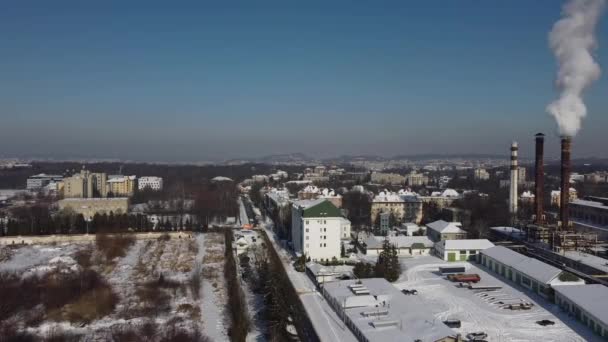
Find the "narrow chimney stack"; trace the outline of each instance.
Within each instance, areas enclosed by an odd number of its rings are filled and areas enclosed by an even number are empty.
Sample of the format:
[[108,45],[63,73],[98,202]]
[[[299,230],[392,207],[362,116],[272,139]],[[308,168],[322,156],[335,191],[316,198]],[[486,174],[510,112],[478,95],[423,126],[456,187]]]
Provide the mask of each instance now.
[[571,136],[563,136],[561,140],[561,181],[560,204],[560,220],[562,224],[562,229],[568,229],[569,225],[569,217],[568,213],[569,201],[570,178],[571,158]]
[[517,142],[513,142],[511,146],[511,152],[510,175],[510,182],[509,205],[509,210],[513,218],[517,214],[518,204],[518,146]]
[[543,202],[544,196],[543,192],[544,188],[544,133],[537,133],[535,136],[536,143],[535,160],[535,222],[538,226],[544,224],[544,217]]

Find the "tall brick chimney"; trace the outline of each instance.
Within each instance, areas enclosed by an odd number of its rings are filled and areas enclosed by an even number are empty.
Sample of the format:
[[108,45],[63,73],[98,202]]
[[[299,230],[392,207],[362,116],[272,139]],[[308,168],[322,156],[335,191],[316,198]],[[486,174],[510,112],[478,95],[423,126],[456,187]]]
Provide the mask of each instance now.
[[543,206],[544,192],[543,194],[544,186],[544,133],[537,133],[535,136],[536,143],[535,160],[535,223],[539,225],[544,224],[544,213]]
[[563,136],[561,140],[561,182],[560,205],[560,220],[562,223],[562,229],[567,229],[569,225],[568,209],[569,205],[570,173],[571,163],[571,137],[567,136]]

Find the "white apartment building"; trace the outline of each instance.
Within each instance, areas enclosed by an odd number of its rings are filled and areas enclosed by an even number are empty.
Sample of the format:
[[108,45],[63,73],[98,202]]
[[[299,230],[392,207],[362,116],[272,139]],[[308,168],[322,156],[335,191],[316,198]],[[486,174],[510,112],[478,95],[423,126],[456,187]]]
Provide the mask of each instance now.
[[26,182],[26,190],[33,190],[40,189],[52,182],[58,182],[63,180],[63,176],[59,175],[50,175],[42,173],[42,174],[35,175],[28,178]]
[[330,260],[334,258],[340,258],[341,249],[340,247],[342,235],[350,236],[350,222],[341,216],[341,211],[329,201],[325,199],[318,199],[316,200],[305,200],[295,201],[292,206],[292,241],[294,250],[298,254],[304,254],[313,261],[324,260]]
[[474,170],[474,178],[477,180],[488,180],[490,177],[490,175],[485,168],[479,168]]
[[163,186],[163,179],[160,177],[140,177],[138,180],[138,190],[142,190],[146,188],[149,188],[153,190],[158,191],[162,190]]

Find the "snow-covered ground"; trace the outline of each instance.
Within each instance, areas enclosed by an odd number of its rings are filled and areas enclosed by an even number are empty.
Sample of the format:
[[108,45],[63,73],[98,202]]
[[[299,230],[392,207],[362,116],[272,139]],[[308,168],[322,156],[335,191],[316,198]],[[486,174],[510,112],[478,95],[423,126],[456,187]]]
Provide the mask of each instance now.
[[[0,272],[11,272],[26,277],[34,274],[40,276],[58,269],[62,272],[77,271],[80,267],[76,261],[78,251],[91,251],[91,269],[95,270],[110,286],[118,296],[118,302],[112,313],[87,324],[45,320],[37,324],[25,328],[28,333],[44,337],[47,332],[59,329],[64,332],[79,334],[82,340],[107,340],[119,329],[130,329],[146,323],[154,323],[160,337],[170,326],[187,331],[197,330],[217,342],[228,341],[225,317],[226,297],[223,272],[224,248],[224,235],[220,233],[206,233],[190,237],[153,240],[137,240],[127,249],[124,257],[119,257],[109,262],[99,262],[100,255],[95,249],[95,243],[80,243],[11,247],[10,258],[0,262]],[[158,282],[161,275],[168,285],[160,286],[159,295],[168,297],[168,305],[164,308],[151,307],[140,296],[140,290]],[[191,277],[199,276],[203,283],[198,293],[193,293],[194,289],[191,285]]]
[[[404,271],[399,281],[394,284],[400,289],[416,289],[419,295],[439,320],[456,319],[461,320],[462,327],[454,330],[465,335],[471,332],[482,331],[487,332],[489,341],[600,341],[588,329],[568,316],[547,300],[539,296],[509,284],[471,263],[445,263],[441,259],[431,256],[425,256],[416,258],[401,259],[401,264]],[[481,284],[502,286],[502,289],[491,293],[492,297],[507,300],[523,301],[535,304],[529,311],[514,311],[502,308],[493,300],[466,288],[460,288],[437,273],[439,266],[450,266],[463,265],[467,266],[467,273],[478,273],[482,278]],[[535,322],[546,319],[554,321],[556,325],[543,327]]]

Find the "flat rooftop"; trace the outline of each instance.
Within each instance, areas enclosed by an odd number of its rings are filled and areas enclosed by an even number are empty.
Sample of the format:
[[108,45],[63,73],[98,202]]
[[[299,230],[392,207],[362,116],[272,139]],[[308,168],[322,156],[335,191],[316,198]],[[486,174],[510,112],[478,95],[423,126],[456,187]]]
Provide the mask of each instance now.
[[369,341],[393,342],[412,341],[433,342],[448,337],[456,337],[457,334],[425,309],[426,304],[416,296],[406,296],[390,283],[382,278],[340,281],[326,284],[324,289],[330,298],[337,303],[359,332]]

